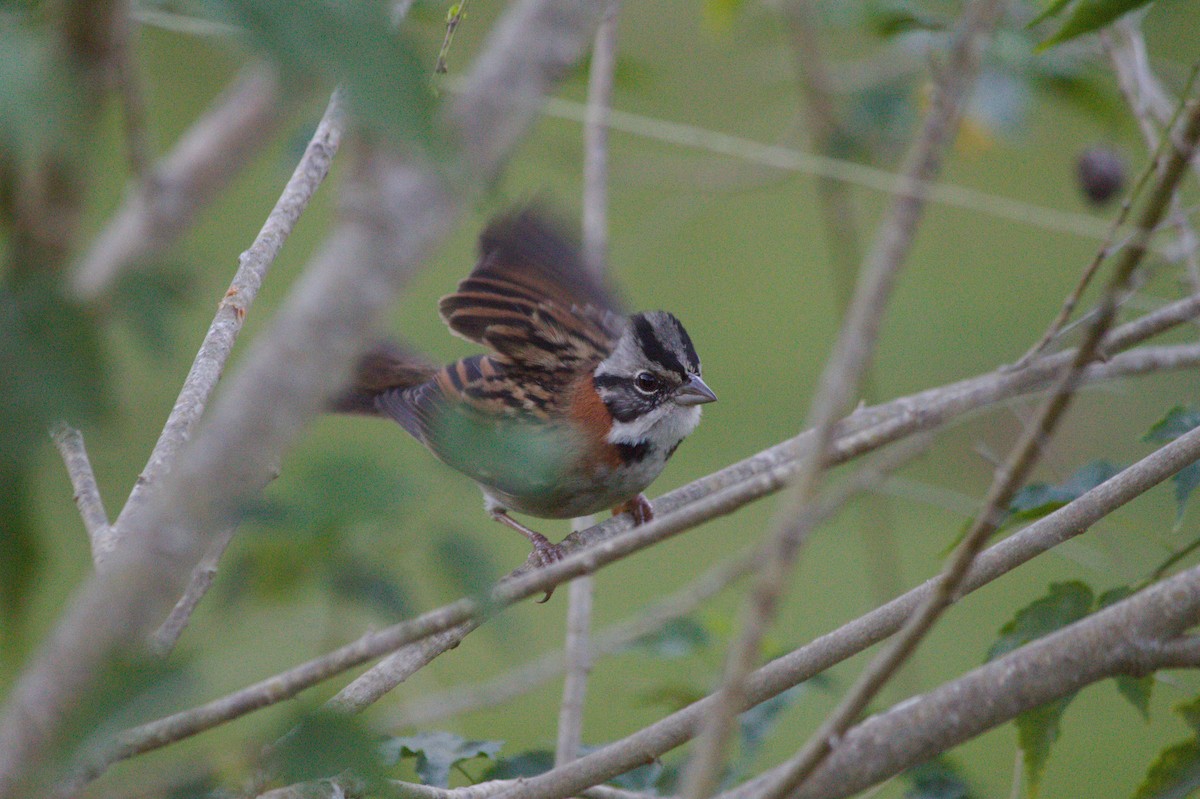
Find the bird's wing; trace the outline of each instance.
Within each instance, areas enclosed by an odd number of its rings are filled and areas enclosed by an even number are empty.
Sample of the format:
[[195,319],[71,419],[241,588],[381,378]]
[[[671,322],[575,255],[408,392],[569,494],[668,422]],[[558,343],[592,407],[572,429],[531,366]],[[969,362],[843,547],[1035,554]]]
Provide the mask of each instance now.
[[530,209],[494,220],[480,237],[480,260],[470,275],[460,283],[456,292],[441,299],[440,313],[452,331],[466,339],[487,345],[495,352],[498,361],[510,363],[518,369],[544,372],[577,371],[586,364],[595,363],[610,354],[626,322],[612,293],[587,271],[578,248],[549,222]]

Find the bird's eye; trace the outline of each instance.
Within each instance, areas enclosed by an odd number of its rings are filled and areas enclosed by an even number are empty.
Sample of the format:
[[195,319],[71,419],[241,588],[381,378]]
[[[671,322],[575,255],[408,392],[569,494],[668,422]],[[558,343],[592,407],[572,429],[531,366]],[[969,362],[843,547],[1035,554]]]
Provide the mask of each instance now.
[[647,395],[653,394],[662,387],[662,383],[660,379],[650,372],[646,371],[642,371],[635,376],[634,383],[636,389],[640,392]]

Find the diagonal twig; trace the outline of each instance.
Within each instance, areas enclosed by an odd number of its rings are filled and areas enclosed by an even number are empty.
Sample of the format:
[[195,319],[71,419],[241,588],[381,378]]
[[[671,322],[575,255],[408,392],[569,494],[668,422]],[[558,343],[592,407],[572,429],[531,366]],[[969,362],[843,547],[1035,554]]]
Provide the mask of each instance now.
[[782,771],[777,781],[763,792],[764,799],[780,799],[793,793],[817,768],[882,687],[912,652],[947,608],[970,571],[972,561],[1002,521],[1005,509],[1040,457],[1049,438],[1070,404],[1083,369],[1096,357],[1100,343],[1116,315],[1119,300],[1146,251],[1148,239],[1160,221],[1200,139],[1200,102],[1189,115],[1183,138],[1183,149],[1173,149],[1137,222],[1137,234],[1115,266],[1096,314],[1073,358],[1032,423],[1025,430],[1003,466],[998,471],[982,507],[970,529],[953,552],[926,601],[917,609],[882,653],[869,664],[839,704]]
[[74,493],[74,497],[88,535],[94,558],[102,546],[104,541],[110,533],[110,524],[80,431],[63,423],[58,423],[51,430],[51,436],[63,459]]
[[774,617],[798,553],[798,545],[810,531],[797,528],[805,506],[817,495],[826,465],[826,453],[834,434],[834,424],[854,400],[869,366],[887,302],[908,253],[926,202],[926,193],[920,189],[940,171],[943,153],[956,131],[960,114],[981,62],[983,47],[1004,6],[1000,0],[977,0],[967,7],[950,47],[947,63],[942,67],[930,110],[901,172],[907,189],[888,207],[861,272],[840,333],[811,404],[807,426],[813,430],[813,443],[776,515],[774,527],[763,546],[764,564],[743,608],[739,633],[729,647],[717,703],[689,760],[681,794],[686,799],[705,799],[714,793],[725,762],[737,710],[744,704],[745,680],[758,661],[761,641]]

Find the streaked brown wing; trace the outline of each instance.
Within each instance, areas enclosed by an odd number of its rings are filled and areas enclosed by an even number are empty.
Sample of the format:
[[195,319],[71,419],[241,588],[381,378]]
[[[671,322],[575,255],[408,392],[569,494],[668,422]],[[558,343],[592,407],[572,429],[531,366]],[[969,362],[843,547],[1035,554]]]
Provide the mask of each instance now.
[[517,377],[513,373],[517,368],[486,355],[476,355],[440,368],[428,382],[416,386],[391,390],[378,395],[376,406],[380,412],[396,420],[411,434],[435,451],[439,450],[439,433],[445,429],[447,418],[454,416],[476,417],[481,420],[524,420],[535,424],[549,417],[552,405],[560,395],[559,386],[543,374]]
[[460,283],[456,292],[441,299],[440,313],[454,333],[492,348],[500,358],[522,368],[552,371],[575,367],[579,361],[597,362],[611,353],[624,321],[612,294],[586,270],[579,249],[551,223],[530,209],[494,220],[480,237],[480,260],[471,274]]

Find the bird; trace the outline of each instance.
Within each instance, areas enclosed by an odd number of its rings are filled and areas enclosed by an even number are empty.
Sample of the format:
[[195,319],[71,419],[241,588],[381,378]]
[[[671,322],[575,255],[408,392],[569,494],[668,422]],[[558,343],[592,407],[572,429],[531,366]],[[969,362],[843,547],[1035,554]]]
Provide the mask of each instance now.
[[529,207],[498,214],[480,234],[478,261],[468,276],[439,303],[440,316],[452,333],[488,349],[437,368],[406,346],[391,342],[376,343],[359,359],[352,384],[335,402],[335,410],[385,417],[395,421],[443,462],[474,480],[483,491],[485,509],[491,518],[519,532],[531,542],[530,564],[542,567],[565,557],[562,547],[508,515],[510,511],[541,518],[574,518],[610,509],[614,515],[629,511],[636,526],[654,518],[651,506],[643,493],[701,419],[701,406],[718,398],[701,377],[701,362],[684,325],[671,313],[659,310],[625,314],[613,292],[587,268],[579,247],[545,210]]

